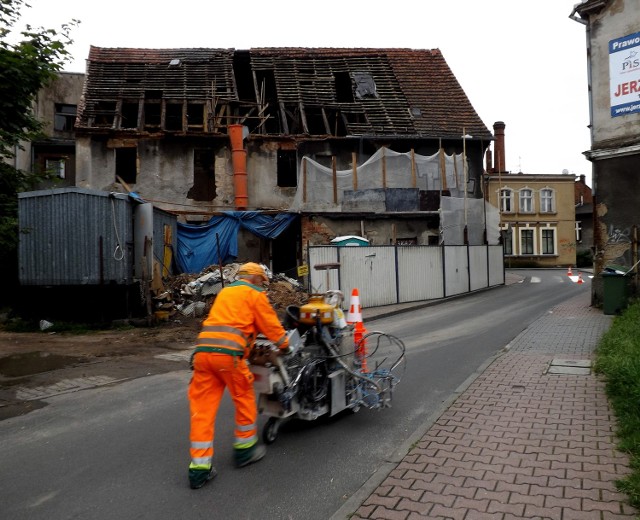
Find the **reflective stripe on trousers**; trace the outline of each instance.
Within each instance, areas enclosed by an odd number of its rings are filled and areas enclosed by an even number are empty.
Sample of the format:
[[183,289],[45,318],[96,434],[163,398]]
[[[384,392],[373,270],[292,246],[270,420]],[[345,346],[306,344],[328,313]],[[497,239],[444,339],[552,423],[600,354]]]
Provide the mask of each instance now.
[[215,420],[225,387],[229,390],[235,410],[234,448],[244,448],[253,446],[258,441],[257,422],[257,410],[253,385],[254,377],[245,362],[236,357],[223,354],[200,352],[194,359],[194,369],[188,392],[191,417],[190,423],[191,457],[191,467],[210,467],[214,452],[213,443],[215,436]]

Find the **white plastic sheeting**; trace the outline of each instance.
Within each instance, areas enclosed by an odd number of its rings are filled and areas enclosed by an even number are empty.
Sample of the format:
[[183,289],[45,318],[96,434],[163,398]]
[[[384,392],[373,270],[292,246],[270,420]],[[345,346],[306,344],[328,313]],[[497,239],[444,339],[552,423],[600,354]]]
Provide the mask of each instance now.
[[484,241],[484,233],[486,228],[488,245],[496,245],[500,243],[500,231],[499,227],[500,217],[498,209],[483,199],[441,197],[441,216],[440,221],[442,241],[443,245],[464,245],[464,227],[467,226],[469,245],[482,245]]
[[291,207],[291,211],[342,211],[342,203],[345,191],[390,188],[416,188],[422,190],[448,190],[452,196],[459,197],[463,195],[465,178],[462,154],[448,155],[443,152],[428,156],[424,156],[410,152],[400,153],[382,147],[364,163],[356,166],[355,175],[353,168],[338,170],[334,173],[332,168],[323,165],[307,157],[303,157],[298,176],[298,188]]

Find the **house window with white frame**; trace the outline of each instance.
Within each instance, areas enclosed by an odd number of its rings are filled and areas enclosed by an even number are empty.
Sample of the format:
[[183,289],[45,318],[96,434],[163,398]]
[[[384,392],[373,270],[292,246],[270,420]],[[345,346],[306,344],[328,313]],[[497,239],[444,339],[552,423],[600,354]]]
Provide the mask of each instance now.
[[530,188],[525,188],[520,190],[519,197],[519,211],[522,213],[531,213],[534,211],[533,206],[533,192]]
[[541,231],[541,253],[544,255],[556,255],[556,232],[555,228],[542,228]]
[[503,247],[504,255],[513,255],[513,232],[511,228],[507,227],[502,229],[501,233],[502,235]]
[[511,189],[507,188],[500,189],[500,211],[507,213],[513,213],[513,193]]
[[545,188],[540,191],[540,213],[554,213],[555,211],[554,191],[549,188]]
[[520,230],[520,255],[530,255],[534,254],[534,245],[535,247],[534,238],[534,228],[524,228]]

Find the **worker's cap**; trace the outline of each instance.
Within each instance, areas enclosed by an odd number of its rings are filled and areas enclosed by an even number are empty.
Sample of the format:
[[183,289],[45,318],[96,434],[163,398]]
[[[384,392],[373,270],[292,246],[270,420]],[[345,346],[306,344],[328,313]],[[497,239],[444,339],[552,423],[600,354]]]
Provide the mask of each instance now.
[[238,272],[238,276],[243,276],[251,275],[258,276],[262,277],[265,282],[269,281],[268,277],[263,267],[258,264],[253,262],[249,262],[242,265]]

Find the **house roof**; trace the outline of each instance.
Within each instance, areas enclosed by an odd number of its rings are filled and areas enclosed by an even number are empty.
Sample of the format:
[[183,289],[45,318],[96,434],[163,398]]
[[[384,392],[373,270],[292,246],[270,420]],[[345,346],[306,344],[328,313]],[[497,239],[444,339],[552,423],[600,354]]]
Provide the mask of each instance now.
[[[83,101],[79,109],[77,126],[81,131],[102,128],[118,129],[118,111],[122,104],[143,101],[151,97],[174,102],[204,102],[208,108],[209,124],[216,114],[234,118],[234,122],[254,121],[252,132],[259,133],[351,136],[441,138],[461,139],[463,130],[477,138],[490,140],[493,136],[476,112],[439,49],[421,50],[393,48],[255,48],[244,51],[231,49],[147,49],[90,47]],[[204,131],[222,132],[222,126],[209,125]],[[115,116],[104,121],[100,116],[104,110]],[[343,126],[341,133],[332,134],[339,120]]]
[[597,13],[607,6],[608,0],[583,0],[574,6],[574,11],[578,13],[582,18],[586,18],[593,13]]

